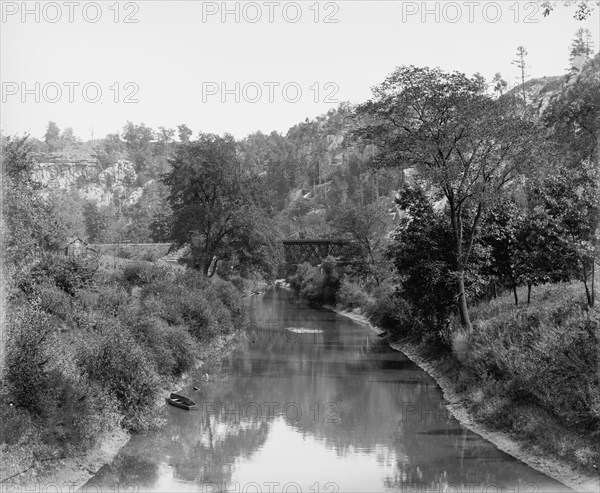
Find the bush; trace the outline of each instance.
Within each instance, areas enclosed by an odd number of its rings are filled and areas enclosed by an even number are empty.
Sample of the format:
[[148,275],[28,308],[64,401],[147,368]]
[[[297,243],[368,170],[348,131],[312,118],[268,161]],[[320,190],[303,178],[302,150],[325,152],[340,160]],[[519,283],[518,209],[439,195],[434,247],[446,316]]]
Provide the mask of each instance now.
[[187,327],[183,326],[170,326],[166,332],[166,342],[171,349],[173,356],[173,363],[171,367],[171,374],[178,376],[190,370],[194,367],[196,360],[196,356],[197,344],[188,331]]
[[98,297],[96,301],[95,309],[103,312],[112,316],[116,316],[119,308],[127,304],[130,300],[126,291],[126,290],[117,284],[107,284],[109,285],[104,285],[98,288]]
[[6,348],[5,371],[4,376],[9,387],[11,395],[15,405],[26,409],[35,415],[42,416],[54,407],[53,380],[54,376],[50,366],[52,355],[56,348],[56,341],[55,337],[58,327],[53,319],[48,314],[27,305],[23,310],[15,314],[13,319],[8,322],[8,338]]
[[366,313],[370,321],[377,326],[388,330],[394,335],[406,335],[414,332],[419,327],[411,313],[410,306],[398,293],[391,283],[384,283],[374,290],[372,294],[373,301],[367,306]]
[[22,273],[17,280],[16,284],[25,294],[30,295],[36,290],[36,287],[47,282],[55,285],[68,294],[72,296],[93,277],[93,272],[80,268],[74,260],[68,257],[57,254],[47,254]]
[[220,334],[226,334],[232,332],[235,327],[241,328],[246,322],[247,316],[246,307],[239,293],[232,287],[223,281],[216,281],[212,283],[199,273],[193,272],[185,272],[172,279],[157,279],[144,287],[141,295],[142,305],[147,312],[163,319],[172,325],[184,325],[188,327],[190,332],[197,340],[205,341]]
[[226,282],[219,280],[215,280],[212,285],[215,294],[229,310],[231,314],[233,325],[237,330],[243,329],[248,324],[248,305],[244,300],[240,291],[230,282]]
[[2,395],[0,398],[0,441],[10,446],[17,444],[29,431],[34,426],[29,412],[21,407],[14,406],[7,395]]
[[150,283],[156,279],[162,278],[168,276],[168,268],[156,266],[145,262],[134,262],[124,266],[121,273],[121,282],[129,288],[136,286],[141,287]]
[[101,332],[89,333],[80,341],[77,356],[78,363],[84,370],[91,380],[97,382],[116,398],[120,411],[124,416],[123,424],[127,427],[136,430],[146,429],[150,423],[149,415],[153,409],[158,389],[158,379],[155,368],[151,361],[147,358],[142,349],[128,331],[114,320],[110,319],[102,322]]
[[177,376],[192,368],[195,361],[197,346],[196,341],[189,335],[187,327],[176,325],[171,327],[163,320],[128,307],[119,313],[119,318],[122,324],[127,326],[136,340],[145,351],[146,355],[154,364],[159,374],[167,376]]
[[480,320],[475,324],[473,332],[464,343],[471,348],[470,358],[464,358],[464,363],[483,379],[491,379],[502,382],[503,393],[514,402],[530,402],[538,404],[558,418],[589,430],[600,431],[600,384],[597,373],[598,357],[596,336],[599,326],[597,309],[586,312],[568,295],[560,299],[521,309],[517,312],[504,312],[485,321]]
[[341,282],[340,287],[336,295],[337,304],[343,309],[351,309],[360,308],[364,310],[367,310],[369,306],[373,301],[362,286],[352,281],[346,277]]

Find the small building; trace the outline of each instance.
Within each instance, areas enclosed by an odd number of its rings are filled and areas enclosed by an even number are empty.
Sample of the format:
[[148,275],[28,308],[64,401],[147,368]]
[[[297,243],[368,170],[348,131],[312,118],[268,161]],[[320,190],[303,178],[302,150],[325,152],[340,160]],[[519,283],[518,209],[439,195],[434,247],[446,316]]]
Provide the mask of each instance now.
[[72,237],[67,240],[65,247],[65,255],[77,258],[86,255],[88,248],[87,243],[78,237]]

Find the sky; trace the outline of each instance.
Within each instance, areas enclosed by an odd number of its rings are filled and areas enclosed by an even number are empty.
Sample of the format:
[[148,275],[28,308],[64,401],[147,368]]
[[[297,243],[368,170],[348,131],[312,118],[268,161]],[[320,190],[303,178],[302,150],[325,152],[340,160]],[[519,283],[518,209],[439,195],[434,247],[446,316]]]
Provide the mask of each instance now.
[[62,129],[72,127],[76,136],[85,140],[120,131],[127,121],[152,127],[174,128],[183,122],[196,132],[229,133],[240,139],[253,132],[285,132],[295,124],[324,113],[342,101],[363,102],[371,96],[371,87],[379,83],[399,65],[438,67],[468,74],[481,73],[489,82],[497,71],[512,85],[517,84],[521,72],[511,63],[520,44],[527,48],[527,78],[566,74],[569,64],[569,46],[578,27],[591,29],[596,53],[600,45],[600,19],[598,7],[585,22],[573,19],[574,8],[558,4],[550,15],[544,18],[539,1],[374,1],[370,0],[217,2],[205,1],[82,1],[26,2],[1,0],[0,77],[2,84],[0,127],[4,135],[28,133],[41,139],[50,119]]

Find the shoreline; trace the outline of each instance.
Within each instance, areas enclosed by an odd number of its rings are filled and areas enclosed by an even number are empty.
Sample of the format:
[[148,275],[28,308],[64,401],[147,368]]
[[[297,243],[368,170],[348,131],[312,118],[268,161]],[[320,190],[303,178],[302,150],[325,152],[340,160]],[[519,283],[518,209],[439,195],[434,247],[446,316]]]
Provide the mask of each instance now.
[[[553,458],[549,458],[526,449],[527,442],[516,439],[507,432],[493,430],[475,421],[465,406],[449,378],[434,364],[421,356],[416,345],[406,341],[389,343],[391,348],[402,353],[433,378],[441,389],[445,401],[444,405],[461,425],[493,444],[499,449],[551,478],[578,492],[597,493],[600,489],[600,479],[577,470],[567,463]],[[341,310],[327,304],[325,308],[354,321],[365,325],[376,334],[381,334],[385,331],[373,325],[362,312]]]

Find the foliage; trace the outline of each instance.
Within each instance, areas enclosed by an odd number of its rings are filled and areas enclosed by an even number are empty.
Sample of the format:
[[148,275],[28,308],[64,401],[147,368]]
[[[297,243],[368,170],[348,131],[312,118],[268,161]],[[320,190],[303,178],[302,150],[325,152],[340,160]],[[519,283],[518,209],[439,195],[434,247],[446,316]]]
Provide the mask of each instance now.
[[541,303],[514,311],[503,311],[491,313],[477,309],[473,310],[476,328],[468,338],[467,344],[471,349],[469,358],[463,362],[480,378],[498,381],[496,388],[514,402],[532,401],[539,404],[559,418],[591,431],[600,432],[600,395],[597,391],[598,387],[596,335],[599,328],[597,310],[587,311],[580,296],[572,294],[572,289],[557,286],[545,288]]
[[494,98],[485,95],[485,84],[481,76],[468,77],[460,73],[445,73],[438,69],[410,67],[400,67],[374,90],[374,98],[358,107],[358,112],[367,122],[357,131],[357,135],[375,144],[379,150],[372,160],[372,165],[380,167],[416,167],[422,178],[432,185],[448,202],[449,214],[447,218],[452,234],[450,241],[454,255],[456,287],[462,324],[470,328],[466,295],[465,278],[484,214],[491,200],[515,177],[522,166],[532,161],[536,131],[533,124],[522,119],[512,97]]
[[157,279],[165,277],[168,275],[168,268],[164,267],[156,266],[146,262],[133,262],[124,266],[121,272],[121,278],[123,283],[130,288],[134,286],[141,287],[146,285]]
[[374,203],[363,206],[348,203],[335,208],[331,218],[335,231],[342,236],[349,235],[358,247],[355,258],[360,264],[355,267],[360,275],[368,279],[374,279],[378,285],[386,275],[386,260],[384,255],[385,247],[388,241],[387,235],[391,229],[391,222],[389,214],[381,204]]
[[42,415],[53,406],[53,376],[50,363],[56,342],[54,337],[57,327],[54,320],[48,315],[32,307],[16,314],[9,326],[6,360],[5,378],[11,390],[11,395],[16,405],[24,408],[37,415]]
[[408,302],[401,296],[396,288],[392,283],[388,281],[375,288],[371,294],[373,301],[363,308],[365,311],[370,321],[378,327],[389,330],[394,337],[404,336],[419,332],[421,328],[418,319],[412,316],[412,311]]
[[81,342],[77,356],[79,366],[84,369],[91,380],[96,381],[108,389],[110,393],[114,395],[124,416],[124,425],[133,429],[144,430],[148,425],[148,413],[152,411],[158,388],[158,379],[154,366],[127,330],[114,319],[107,319],[100,322],[101,331],[97,333],[89,333]]
[[[555,249],[562,253],[564,258],[561,262],[566,275],[575,273],[584,285],[589,306],[594,306],[594,263],[597,255],[598,241],[596,234],[600,212],[600,192],[599,187],[600,179],[598,168],[586,162],[576,169],[561,168],[544,179],[533,184],[531,194],[548,217],[547,223],[552,225],[550,229],[556,231],[557,240]],[[558,260],[558,254],[552,260]]]
[[367,308],[371,301],[363,286],[347,277],[344,277],[341,281],[339,290],[336,294],[337,305],[343,309]]
[[336,294],[340,285],[340,280],[338,271],[336,267],[335,259],[329,257],[323,261],[320,268],[306,263],[300,264],[297,268],[296,272],[290,279],[290,285],[302,299],[311,304],[318,305],[326,303],[335,303],[336,299]]
[[452,250],[448,247],[453,242],[452,233],[444,216],[435,212],[422,190],[405,187],[400,192],[399,205],[406,213],[394,237],[395,241],[388,250],[388,254],[392,260],[400,278],[399,294],[412,306],[421,324],[433,331],[439,330],[447,324],[452,308],[456,306],[456,283],[455,262]]
[[572,63],[574,59],[579,56],[591,57],[594,53],[593,43],[593,39],[592,34],[590,30],[585,28],[579,28],[576,32],[570,50],[570,60]]
[[143,309],[146,313],[161,318],[171,325],[185,325],[193,337],[203,342],[220,335],[228,334],[237,329],[243,328],[247,316],[246,307],[241,301],[241,294],[219,285],[225,281],[210,282],[201,274],[193,272],[185,272],[169,279],[158,277],[143,287],[141,295],[141,301]]
[[209,134],[201,134],[197,141],[186,143],[178,147],[174,158],[170,161],[172,168],[170,172],[164,175],[163,180],[170,190],[169,201],[173,212],[172,237],[179,246],[190,245],[192,266],[200,269],[204,275],[212,277],[216,271],[219,262],[236,260],[242,265],[246,264],[262,266],[268,265],[273,259],[267,257],[270,251],[269,244],[276,241],[269,221],[260,186],[256,179],[241,169],[237,156],[236,144],[232,136],[220,137]]
[[3,212],[7,229],[6,240],[6,261],[10,264],[16,266],[27,262],[43,251],[56,251],[61,247],[64,239],[57,215],[51,202],[43,198],[39,192],[40,185],[31,179],[33,166],[32,145],[27,135],[21,138],[2,138]]
[[68,294],[72,296],[93,277],[93,272],[81,268],[74,259],[58,254],[53,254],[49,253],[42,256],[35,261],[32,265],[20,272],[16,280],[16,286],[26,294],[30,295],[34,294],[38,285],[48,282],[56,286]]

